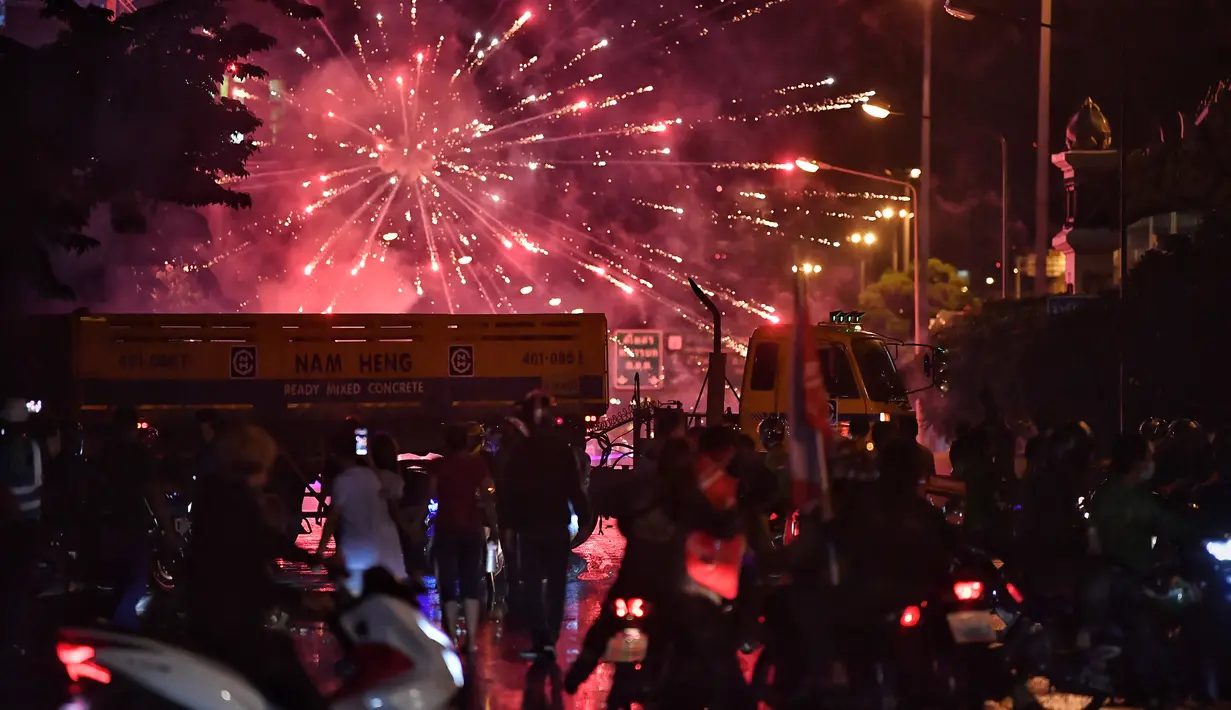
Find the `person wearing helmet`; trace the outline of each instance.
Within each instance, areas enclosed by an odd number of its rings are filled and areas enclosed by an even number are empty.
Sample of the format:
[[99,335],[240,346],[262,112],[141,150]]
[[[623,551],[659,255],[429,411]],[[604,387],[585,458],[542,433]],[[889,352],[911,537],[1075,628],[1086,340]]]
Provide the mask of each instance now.
[[271,580],[269,572],[277,558],[314,566],[321,561],[268,524],[261,504],[279,448],[270,434],[259,427],[244,425],[230,428],[218,438],[219,466],[215,474],[201,482],[194,505],[194,525],[186,556],[184,596],[189,635],[199,651],[242,673],[278,706],[322,710],[327,706],[300,664],[291,639],[266,627],[269,612],[276,606],[295,608],[328,603],[318,595],[308,596]]
[[1214,473],[1214,463],[1213,448],[1202,426],[1196,421],[1189,419],[1178,419],[1169,426],[1167,438],[1160,443],[1155,457],[1158,462],[1158,475],[1154,483],[1155,488],[1167,497],[1186,496],[1212,477]]
[[1168,432],[1168,423],[1163,419],[1156,417],[1152,417],[1142,422],[1138,430],[1139,434],[1152,444],[1156,443],[1167,436]]
[[502,523],[515,534],[520,560],[520,576],[533,645],[524,655],[541,658],[553,656],[563,617],[571,539],[568,528],[573,511],[582,520],[589,519],[589,506],[573,450],[556,427],[552,400],[546,393],[537,390],[530,393],[519,406],[520,435],[503,442],[506,465],[500,498],[504,504],[497,513]]

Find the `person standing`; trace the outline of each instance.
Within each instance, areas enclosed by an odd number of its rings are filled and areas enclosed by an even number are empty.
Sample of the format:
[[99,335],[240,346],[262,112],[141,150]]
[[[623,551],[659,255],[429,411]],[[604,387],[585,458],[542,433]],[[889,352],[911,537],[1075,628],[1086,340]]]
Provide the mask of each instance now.
[[190,637],[199,650],[239,671],[280,706],[319,710],[328,707],[301,666],[291,639],[266,627],[266,619],[275,605],[317,607],[328,604],[319,594],[306,597],[272,581],[269,569],[277,558],[311,565],[319,562],[319,556],[313,556],[268,524],[261,503],[279,447],[265,430],[252,426],[235,426],[219,438],[219,469],[200,485],[193,530],[186,557],[185,599]]
[[115,413],[112,433],[106,445],[102,460],[103,481],[101,494],[105,516],[102,533],[109,569],[114,576],[118,599],[111,619],[114,625],[125,630],[135,630],[139,624],[137,606],[146,591],[151,550],[149,536],[151,511],[163,532],[163,545],[179,546],[178,535],[172,524],[166,497],[170,487],[158,479],[154,457],[139,437],[139,422],[136,410],[130,407],[120,407]]
[[553,427],[554,417],[551,398],[540,390],[529,394],[522,403],[520,420],[527,426],[527,435],[511,443],[514,449],[508,452],[507,515],[502,515],[502,522],[515,532],[519,547],[522,582],[533,645],[522,655],[534,658],[553,657],[563,617],[571,541],[568,529],[571,515],[575,513],[580,521],[589,519],[589,503],[581,484],[581,477],[573,451],[558,430]]
[[426,540],[423,522],[426,518],[427,497],[417,506],[407,505],[407,483],[398,460],[400,448],[396,440],[389,433],[381,432],[372,437],[370,446],[373,465],[381,482],[381,494],[385,501],[388,511],[398,529],[405,565],[408,572],[422,572],[426,565],[423,553]]
[[472,654],[476,649],[486,548],[486,542],[497,540],[496,508],[491,492],[494,487],[487,462],[482,456],[469,450],[466,429],[455,426],[445,430],[445,455],[433,465],[429,486],[430,497],[436,499],[439,505],[434,522],[434,555],[437,571],[437,587],[440,595],[445,630],[456,637],[460,601],[466,629],[466,651]]
[[382,492],[382,483],[367,452],[366,430],[349,426],[331,439],[329,454],[338,473],[329,484],[330,505],[317,553],[321,554],[329,542],[337,537],[337,553],[349,574],[346,584],[352,595],[362,595],[364,572],[375,567],[383,567],[399,582],[408,578],[396,524],[389,513],[388,502]]
[[30,439],[25,428],[29,414],[24,400],[8,399],[0,412],[0,535],[0,659],[0,696],[11,700],[15,692],[21,688],[22,666],[16,663],[24,654],[28,618],[34,601],[42,495],[42,468],[41,455],[37,443]]

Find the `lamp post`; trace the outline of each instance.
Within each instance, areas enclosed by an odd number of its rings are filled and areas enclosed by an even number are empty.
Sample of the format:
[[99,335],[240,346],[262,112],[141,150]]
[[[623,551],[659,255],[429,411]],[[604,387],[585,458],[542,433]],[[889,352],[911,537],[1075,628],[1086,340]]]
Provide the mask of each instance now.
[[1009,192],[1008,181],[1008,159],[1007,140],[1002,134],[1000,138],[1001,150],[1001,176],[1002,180],[1001,187],[1001,272],[1000,276],[1002,300],[1007,300],[1008,264],[1008,196]]
[[[868,231],[868,233],[856,233],[851,235],[848,239],[851,243],[857,246],[867,248],[873,247],[876,242],[876,235]],[[861,298],[863,293],[866,288],[866,262],[867,258],[865,249],[860,249],[859,274],[859,293]]]
[[[1008,225],[1008,166],[1007,139],[1002,135],[999,136],[1001,153],[1001,266],[1002,300],[1007,299],[1007,293],[1005,283],[1007,283]],[[869,101],[861,105],[865,113],[875,119],[881,120],[893,115],[902,115],[886,107]],[[921,172],[918,168],[911,171],[911,176],[917,178]]]
[[[915,267],[913,276],[915,316],[913,338],[916,344],[926,345],[928,334],[928,303],[926,295],[927,273],[927,258],[926,249],[921,247],[924,237],[922,226],[924,219],[915,219],[916,234],[915,243]],[[914,186],[909,182],[811,160],[800,158],[795,161],[795,166],[807,173],[815,173],[822,170],[860,177],[876,181],[900,186],[906,189],[917,211],[922,207]],[[926,168],[922,168],[922,175],[927,176]],[[926,179],[924,185],[926,190]]]
[[[1048,228],[1049,199],[1048,186],[1050,170],[1050,113],[1052,32],[1052,0],[1041,0],[1039,59],[1036,136],[1035,220],[1035,296],[1048,294],[1047,261],[1051,238]],[[966,21],[974,21],[979,14],[972,9],[964,9],[962,0],[945,0],[945,11],[951,16]]]

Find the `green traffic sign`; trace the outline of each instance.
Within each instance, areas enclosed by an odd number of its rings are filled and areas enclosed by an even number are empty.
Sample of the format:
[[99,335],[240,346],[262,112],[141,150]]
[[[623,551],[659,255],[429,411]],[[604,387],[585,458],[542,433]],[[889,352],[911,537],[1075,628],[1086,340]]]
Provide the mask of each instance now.
[[636,376],[640,374],[640,385],[642,389],[658,390],[664,387],[663,330],[619,330],[614,332],[614,370],[612,386],[616,389],[629,390],[633,389]]

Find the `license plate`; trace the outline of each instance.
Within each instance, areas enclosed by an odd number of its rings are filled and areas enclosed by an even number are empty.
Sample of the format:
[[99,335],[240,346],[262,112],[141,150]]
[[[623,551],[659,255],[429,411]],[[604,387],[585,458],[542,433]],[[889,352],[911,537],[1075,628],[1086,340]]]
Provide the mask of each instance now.
[[648,637],[638,629],[628,628],[612,636],[609,640],[604,658],[605,662],[616,663],[636,663],[644,660],[648,649]]
[[191,528],[191,521],[186,518],[175,518],[174,525],[175,529],[178,534],[183,535],[187,534]]
[[[956,643],[961,644],[984,643],[994,643],[997,639],[996,627],[999,620],[990,611],[966,611],[947,614],[947,620]],[[1002,621],[999,625],[1004,626]]]

